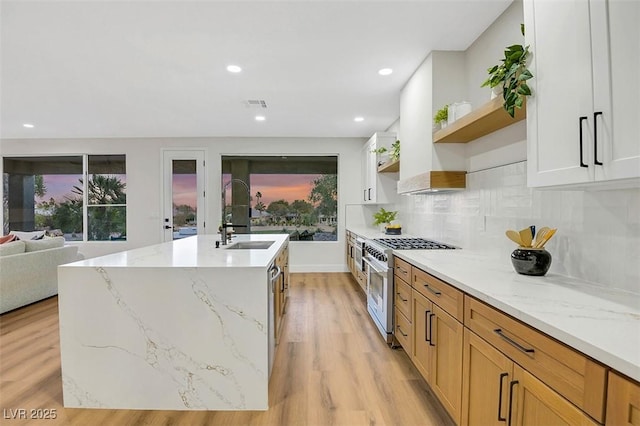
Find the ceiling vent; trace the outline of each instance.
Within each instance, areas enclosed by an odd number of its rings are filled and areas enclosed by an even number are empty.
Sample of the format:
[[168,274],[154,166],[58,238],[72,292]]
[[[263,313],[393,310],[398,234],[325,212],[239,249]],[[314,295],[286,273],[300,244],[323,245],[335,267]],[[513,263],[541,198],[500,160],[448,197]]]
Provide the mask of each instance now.
[[248,108],[257,109],[266,109],[267,107],[266,101],[262,100],[247,100],[246,102],[245,100],[245,104]]

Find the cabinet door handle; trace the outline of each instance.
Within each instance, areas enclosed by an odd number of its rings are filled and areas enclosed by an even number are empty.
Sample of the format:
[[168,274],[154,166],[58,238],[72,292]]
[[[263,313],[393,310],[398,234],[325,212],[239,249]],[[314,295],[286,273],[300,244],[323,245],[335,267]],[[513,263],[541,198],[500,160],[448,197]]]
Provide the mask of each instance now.
[[407,337],[409,336],[402,331],[400,326],[398,324],[397,329],[400,333],[401,333],[403,337]]
[[584,167],[585,168],[589,166],[583,162],[583,127],[582,123],[583,121],[588,119],[589,118],[585,116],[581,116],[580,118],[579,116],[579,146],[580,156],[579,154],[580,162],[580,167]]
[[594,164],[597,165],[603,165],[603,163],[598,160],[598,143],[597,136],[598,134],[597,117],[603,114],[601,111],[597,111],[599,112],[594,112]]
[[398,292],[396,293],[403,303],[404,302],[408,302],[408,299],[404,299],[402,296],[400,292]]
[[369,188],[368,191],[368,200],[371,200],[371,188]]
[[513,399],[513,391],[514,387],[520,382],[514,380],[510,382],[509,404],[508,417],[508,426],[511,426],[512,415]]
[[424,284],[424,287],[428,290],[433,294],[436,296],[440,297],[441,296],[441,292],[434,290],[426,284]]
[[501,373],[500,376],[499,383],[499,387],[498,408],[498,421],[507,421],[506,417],[501,417],[502,411],[502,403],[503,383],[503,379],[509,375],[509,373]]
[[404,275],[408,275],[408,272],[403,269],[399,266],[395,267],[400,271],[400,273]]
[[524,347],[517,342],[505,335],[501,329],[495,329],[494,332],[499,335],[502,339],[516,348],[521,351],[528,354],[530,353],[534,353],[536,351],[533,349]]
[[367,192],[366,188],[364,191],[363,189],[363,201],[367,201],[367,197],[366,196]]
[[430,310],[426,310],[425,313],[425,340],[426,342],[430,342],[430,338],[428,336],[428,332],[429,328],[428,326]]
[[433,319],[436,315],[432,313],[429,317],[429,334],[430,338],[429,342],[430,346],[436,346],[434,342],[433,335],[432,324],[433,326]]

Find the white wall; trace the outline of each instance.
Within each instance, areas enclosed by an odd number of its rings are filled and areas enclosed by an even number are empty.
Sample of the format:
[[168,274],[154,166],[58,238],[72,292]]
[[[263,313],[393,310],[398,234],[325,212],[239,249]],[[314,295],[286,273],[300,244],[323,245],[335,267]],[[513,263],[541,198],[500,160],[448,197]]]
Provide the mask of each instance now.
[[447,194],[403,196],[399,205],[403,228],[408,233],[431,238],[456,245],[466,249],[481,250],[498,257],[507,258],[516,247],[504,234],[507,229],[519,230],[531,225],[558,228],[558,232],[545,247],[553,256],[550,272],[578,278],[609,287],[640,292],[640,189],[627,189],[589,192],[581,191],[541,191],[526,187],[526,161],[467,174],[467,187],[465,191]]
[[345,222],[344,217],[345,205],[358,201],[360,181],[352,178],[354,169],[360,176],[360,151],[366,139],[352,138],[169,138],[146,138],[142,139],[94,139],[38,140],[26,139],[2,141],[0,156],[76,154],[126,154],[127,166],[127,242],[95,242],[79,243],[79,249],[87,258],[154,244],[161,242],[162,222],[162,149],[203,148],[206,152],[207,163],[206,172],[206,219],[208,233],[217,232],[217,227],[211,225],[219,223],[221,207],[220,192],[221,156],[237,154],[292,155],[338,155],[338,202],[338,242],[292,242],[290,253],[291,272],[314,271],[346,271],[344,253],[346,249],[344,238]]

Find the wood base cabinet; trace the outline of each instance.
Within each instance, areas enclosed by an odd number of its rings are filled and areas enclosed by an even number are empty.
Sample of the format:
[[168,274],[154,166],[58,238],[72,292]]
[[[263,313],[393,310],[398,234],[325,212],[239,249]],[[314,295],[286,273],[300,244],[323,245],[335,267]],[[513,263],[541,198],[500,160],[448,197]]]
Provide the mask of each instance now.
[[474,333],[466,329],[464,337],[464,372],[462,424],[470,426],[479,425],[487,426],[494,425],[542,425],[546,426],[557,425],[573,426],[584,425],[599,425],[571,403]]
[[610,371],[608,382],[608,394],[607,399],[606,422],[606,426],[640,426],[640,384]]
[[460,423],[460,416],[462,381],[462,364],[463,326],[453,317],[414,289],[412,293],[413,327],[413,344],[412,361],[456,423]]
[[510,402],[508,418],[508,424],[518,426],[534,425],[565,426],[597,426],[598,424],[572,404],[521,367],[515,364],[514,369],[513,379],[510,383]]

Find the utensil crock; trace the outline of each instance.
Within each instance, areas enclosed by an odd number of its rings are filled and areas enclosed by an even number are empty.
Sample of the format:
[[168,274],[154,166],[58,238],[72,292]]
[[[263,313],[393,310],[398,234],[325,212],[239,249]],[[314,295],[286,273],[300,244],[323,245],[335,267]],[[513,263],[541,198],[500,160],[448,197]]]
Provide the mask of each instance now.
[[551,254],[542,248],[538,249],[526,248],[518,248],[512,252],[511,259],[513,266],[517,273],[525,275],[538,276],[542,276],[546,274],[550,267],[552,258]]

